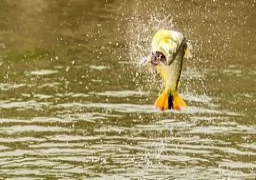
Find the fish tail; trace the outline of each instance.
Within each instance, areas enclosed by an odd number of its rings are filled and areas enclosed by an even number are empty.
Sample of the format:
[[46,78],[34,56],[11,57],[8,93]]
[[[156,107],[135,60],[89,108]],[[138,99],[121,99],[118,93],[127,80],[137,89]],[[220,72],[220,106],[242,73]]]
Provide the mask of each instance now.
[[173,100],[172,103],[173,101],[172,108],[175,110],[181,110],[182,107],[187,107],[186,103],[184,101],[180,95],[176,92],[173,96]]
[[154,105],[158,108],[163,111],[168,109],[181,110],[182,107],[187,107],[186,103],[184,101],[178,93],[174,93],[174,95],[172,95],[166,88],[160,95],[155,102]]

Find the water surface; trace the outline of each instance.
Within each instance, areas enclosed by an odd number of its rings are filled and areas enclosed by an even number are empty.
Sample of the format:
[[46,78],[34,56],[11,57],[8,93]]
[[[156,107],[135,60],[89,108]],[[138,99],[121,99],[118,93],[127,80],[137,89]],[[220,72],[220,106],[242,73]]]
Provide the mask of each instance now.
[[[256,42],[256,21],[255,0],[243,1],[181,1],[141,1],[135,0],[109,1],[56,0],[14,1],[2,0],[0,4],[0,157],[0,177],[7,179],[176,179],[256,179],[256,125],[255,121],[256,89]],[[193,45],[193,58],[185,61],[181,79],[182,83],[181,92],[189,107],[181,112],[168,111],[161,112],[154,108],[153,104],[161,88],[160,78],[147,69],[139,65],[141,57],[147,54],[152,36],[160,28],[176,29],[184,33]]]

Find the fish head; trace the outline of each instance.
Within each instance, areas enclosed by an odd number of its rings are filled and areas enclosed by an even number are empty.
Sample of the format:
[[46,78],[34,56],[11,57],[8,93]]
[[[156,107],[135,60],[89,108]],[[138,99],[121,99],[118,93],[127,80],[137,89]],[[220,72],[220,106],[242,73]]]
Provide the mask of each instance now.
[[180,51],[180,50],[185,51],[187,46],[182,46],[183,43],[185,39],[185,37],[179,32],[171,30],[166,30],[162,29],[157,32],[154,36],[151,43],[151,53],[147,56],[142,59],[143,64],[151,64],[155,66],[158,65],[171,65],[176,56]]
[[152,42],[152,48],[151,53],[148,57],[147,62],[151,62],[150,63],[157,71],[160,75],[164,81],[166,86],[168,86],[168,89],[174,92],[177,90],[178,85],[182,67],[183,57],[185,56],[185,52],[187,48],[187,42],[185,38],[180,32],[169,30],[159,30],[154,36]]
[[152,40],[151,47],[152,45],[152,54],[162,53],[165,57],[166,61],[166,64],[169,65],[172,63],[182,44],[185,38],[184,37],[181,33],[176,31],[170,30],[159,30],[154,36]]

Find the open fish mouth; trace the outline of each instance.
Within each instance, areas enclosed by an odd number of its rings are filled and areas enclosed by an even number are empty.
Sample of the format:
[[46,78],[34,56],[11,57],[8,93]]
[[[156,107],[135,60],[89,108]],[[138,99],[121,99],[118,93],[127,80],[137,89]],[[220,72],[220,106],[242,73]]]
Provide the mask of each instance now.
[[165,54],[159,51],[158,51],[154,53],[153,52],[146,56],[147,57],[142,57],[141,60],[141,64],[143,65],[150,64],[154,66],[156,66],[160,64],[163,65],[167,65],[167,59],[165,55],[163,55]]
[[158,64],[167,65],[167,60],[165,55],[161,52],[155,52],[157,53],[152,53],[150,61],[153,66],[160,65]]
[[177,57],[178,55],[181,51],[185,52],[187,48],[187,46],[186,39],[184,38],[180,45],[177,48],[174,53],[171,53],[169,58],[168,59],[164,53],[159,51],[153,52],[146,57],[148,58],[145,58],[145,63],[149,63],[150,62],[153,66],[162,65],[171,65]]

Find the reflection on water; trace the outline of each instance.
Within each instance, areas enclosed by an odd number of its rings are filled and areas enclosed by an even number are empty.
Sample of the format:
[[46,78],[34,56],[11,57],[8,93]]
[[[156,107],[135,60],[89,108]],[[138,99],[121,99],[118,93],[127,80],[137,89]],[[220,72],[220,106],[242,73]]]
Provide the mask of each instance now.
[[[189,2],[164,0],[141,2],[137,0],[107,1],[58,0],[12,1],[3,0],[0,4],[0,95],[0,176],[6,179],[124,179],[254,179],[256,175],[256,162],[255,85],[256,81],[255,46],[255,1],[193,1]],[[185,62],[182,74],[182,95],[190,107],[179,112],[171,111],[161,112],[152,106],[161,87],[158,77],[143,67],[139,67],[139,59],[148,52],[151,38],[155,31],[160,27],[172,28],[182,31],[194,46],[193,59]]]

